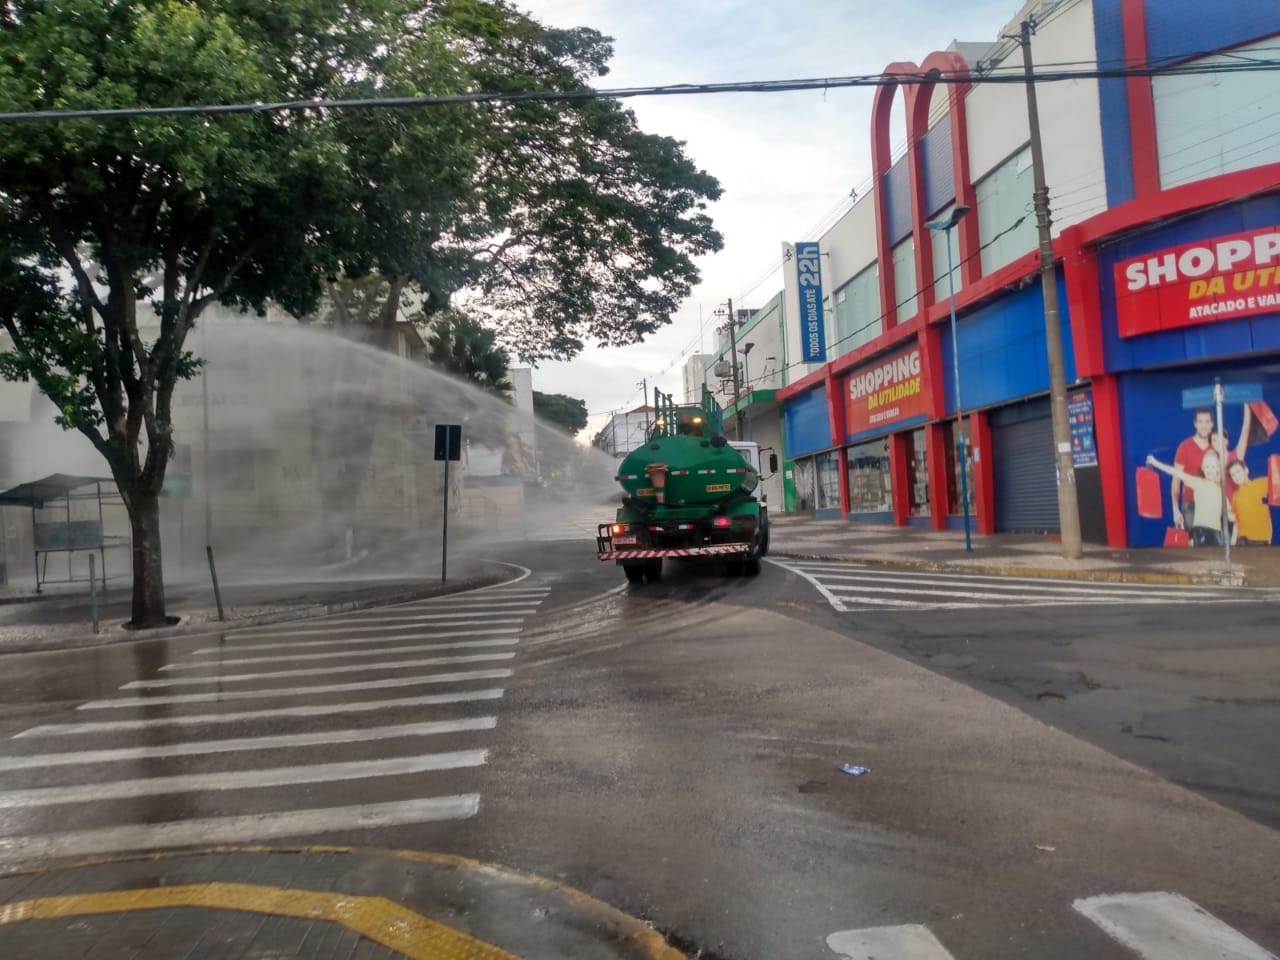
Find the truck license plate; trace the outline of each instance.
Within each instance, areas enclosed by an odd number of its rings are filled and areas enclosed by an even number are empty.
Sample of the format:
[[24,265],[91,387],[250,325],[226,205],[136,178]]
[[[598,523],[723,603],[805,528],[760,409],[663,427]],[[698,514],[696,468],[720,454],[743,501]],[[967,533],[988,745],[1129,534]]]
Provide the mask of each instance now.
[[633,535],[621,535],[612,537],[612,543],[616,545],[635,545],[637,542],[637,537]]

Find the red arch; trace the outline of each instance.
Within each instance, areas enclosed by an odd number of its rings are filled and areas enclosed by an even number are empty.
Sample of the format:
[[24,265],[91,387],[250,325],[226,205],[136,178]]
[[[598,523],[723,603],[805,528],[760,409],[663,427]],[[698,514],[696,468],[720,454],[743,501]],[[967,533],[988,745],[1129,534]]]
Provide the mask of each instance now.
[[[900,86],[895,81],[876,87],[873,101],[871,131],[871,144],[877,237],[880,295],[884,329],[897,324],[896,293],[892,265],[892,250],[889,240],[888,210],[885,177],[891,167],[890,128],[892,102]],[[920,68],[912,62],[896,62],[888,65],[881,73],[887,79],[905,75],[919,75]],[[905,92],[908,121],[908,141],[910,144],[910,115],[913,87],[908,85]]]

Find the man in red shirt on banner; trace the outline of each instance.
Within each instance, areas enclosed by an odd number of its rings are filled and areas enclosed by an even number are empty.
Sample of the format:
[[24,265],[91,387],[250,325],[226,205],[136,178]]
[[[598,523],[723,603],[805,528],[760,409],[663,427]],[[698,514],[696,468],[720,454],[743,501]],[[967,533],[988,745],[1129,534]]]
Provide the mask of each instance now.
[[[1218,435],[1214,428],[1214,413],[1209,407],[1196,408],[1194,420],[1195,433],[1178,446],[1174,459],[1174,466],[1193,476],[1202,476],[1202,462],[1206,452],[1217,449]],[[1171,496],[1173,504],[1173,522],[1177,528],[1189,528],[1194,525],[1194,492],[1175,474],[1171,481]],[[1252,416],[1250,408],[1246,403],[1244,407],[1244,418],[1236,449],[1227,453],[1227,466],[1237,461],[1242,461],[1247,448]],[[1229,475],[1222,478],[1228,503],[1235,490],[1235,484]],[[1225,448],[1229,443],[1229,437],[1224,431],[1222,443]]]

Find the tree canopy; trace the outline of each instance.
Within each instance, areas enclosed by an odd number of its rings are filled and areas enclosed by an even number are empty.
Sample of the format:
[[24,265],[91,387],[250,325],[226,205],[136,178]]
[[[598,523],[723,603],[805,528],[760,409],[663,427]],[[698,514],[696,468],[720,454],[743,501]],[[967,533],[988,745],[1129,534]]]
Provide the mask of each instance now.
[[[171,405],[175,384],[199,366],[185,346],[190,329],[211,302],[260,311],[271,301],[300,317],[311,315],[332,286],[376,274],[386,281],[381,308],[365,315],[389,328],[404,291],[412,286],[429,315],[469,294],[468,312],[486,317],[521,358],[571,357],[589,338],[614,345],[634,342],[663,325],[698,277],[694,258],[721,245],[703,206],[720,194],[717,182],[692,164],[676,141],[640,132],[630,111],[608,101],[460,104],[425,109],[308,110],[8,123],[0,140],[0,321],[14,345],[0,360],[4,377],[33,379],[60,409],[60,423],[85,433],[108,462],[134,521],[135,622],[162,620],[157,498],[172,449]],[[189,0],[11,0],[0,7],[0,112],[288,101],[536,89],[579,90],[605,71],[610,42],[593,30],[548,30],[502,0]]]
[[585,401],[563,394],[549,394],[534,390],[533,395],[533,407],[535,415],[540,419],[563,430],[571,436],[576,436],[588,423],[588,410]]
[[497,342],[497,337],[494,331],[483,326],[473,318],[453,311],[448,311],[435,317],[426,338],[427,359],[433,364],[472,382],[491,392],[505,395],[513,388],[508,378],[510,356]]

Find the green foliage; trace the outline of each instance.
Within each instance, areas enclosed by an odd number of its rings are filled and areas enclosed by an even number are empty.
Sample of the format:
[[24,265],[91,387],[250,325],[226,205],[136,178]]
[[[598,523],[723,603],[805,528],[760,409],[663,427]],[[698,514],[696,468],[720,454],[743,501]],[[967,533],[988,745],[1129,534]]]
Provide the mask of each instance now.
[[[415,287],[427,314],[439,313],[464,291],[521,357],[570,357],[590,338],[615,345],[634,342],[666,323],[698,277],[693,258],[721,245],[703,208],[720,186],[686,159],[678,142],[640,133],[631,113],[612,102],[583,102],[393,110],[324,110],[9,123],[0,138],[0,323],[12,342],[0,361],[4,377],[34,380],[61,410],[60,424],[84,432],[106,458],[130,508],[156,498],[173,448],[170,404],[176,383],[199,368],[185,341],[203,311],[214,302],[260,312],[272,301],[299,316],[311,315],[334,286],[376,274],[387,280],[378,322],[388,330],[405,289]],[[22,111],[285,101],[526,89],[580,90],[605,71],[610,43],[592,30],[548,30],[501,0],[83,0],[9,0],[0,7],[0,111]],[[494,385],[506,375],[495,367],[479,370]],[[465,349],[485,353],[471,331]]]
[[471,317],[452,311],[447,311],[434,317],[426,339],[429,361],[439,367],[474,383],[488,391],[506,396],[513,388],[507,377],[509,370],[509,357],[505,349],[498,345],[496,334]]
[[556,426],[571,436],[576,436],[588,423],[588,410],[585,401],[563,394],[547,394],[534,390],[533,395],[533,407],[535,415],[541,420]]

